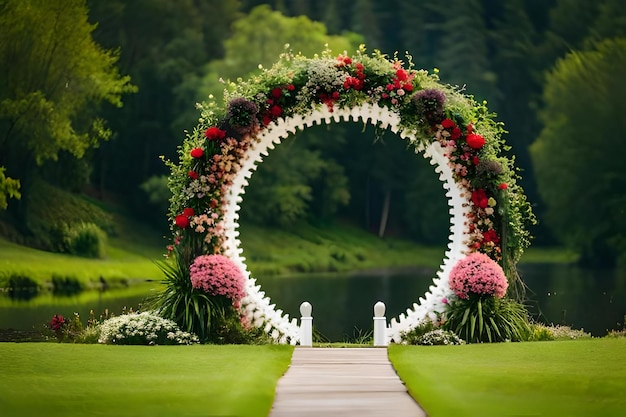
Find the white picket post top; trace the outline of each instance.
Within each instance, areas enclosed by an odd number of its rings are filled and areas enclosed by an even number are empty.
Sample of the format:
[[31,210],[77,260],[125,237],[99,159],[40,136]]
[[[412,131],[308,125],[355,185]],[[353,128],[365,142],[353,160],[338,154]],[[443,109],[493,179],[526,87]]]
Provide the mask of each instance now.
[[310,303],[305,301],[300,306],[301,319],[300,328],[300,345],[303,346],[312,347],[312,321],[313,319],[311,315],[312,311],[312,307]]
[[379,301],[374,306],[374,347],[384,347],[388,345],[387,333],[387,325],[385,315],[386,306],[383,302]]

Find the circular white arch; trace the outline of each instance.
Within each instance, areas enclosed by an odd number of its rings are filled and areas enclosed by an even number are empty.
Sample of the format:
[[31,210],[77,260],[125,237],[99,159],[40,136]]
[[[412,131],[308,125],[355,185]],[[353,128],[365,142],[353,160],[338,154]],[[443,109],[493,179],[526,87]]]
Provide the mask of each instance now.
[[238,214],[248,180],[269,151],[290,135],[316,124],[349,121],[359,121],[386,129],[415,144],[416,153],[421,152],[430,162],[442,183],[450,210],[450,232],[449,241],[440,267],[428,292],[398,317],[391,319],[387,332],[389,341],[400,342],[401,333],[410,329],[426,317],[434,319],[437,312],[444,312],[443,299],[452,294],[448,284],[448,275],[454,264],[468,253],[467,239],[466,216],[470,210],[470,204],[466,191],[455,181],[445,153],[439,142],[435,140],[426,145],[416,137],[415,132],[401,129],[399,115],[388,108],[369,103],[349,108],[334,108],[332,112],[325,106],[313,109],[306,115],[296,115],[279,119],[271,123],[256,137],[240,162],[241,166],[237,172],[223,202],[224,214],[225,255],[239,265],[246,278],[246,296],[242,301],[242,309],[247,319],[257,327],[264,326],[264,330],[277,342],[295,344],[299,342],[299,328],[296,317],[291,319],[273,304],[247,269],[239,236]]

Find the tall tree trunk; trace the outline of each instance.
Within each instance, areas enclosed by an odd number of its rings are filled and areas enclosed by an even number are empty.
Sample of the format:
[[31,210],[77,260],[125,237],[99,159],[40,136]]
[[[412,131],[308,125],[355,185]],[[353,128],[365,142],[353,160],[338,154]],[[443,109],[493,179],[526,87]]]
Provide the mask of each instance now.
[[388,218],[389,211],[390,207],[391,193],[389,189],[385,190],[385,194],[380,222],[378,235],[381,239],[383,237],[386,229]]

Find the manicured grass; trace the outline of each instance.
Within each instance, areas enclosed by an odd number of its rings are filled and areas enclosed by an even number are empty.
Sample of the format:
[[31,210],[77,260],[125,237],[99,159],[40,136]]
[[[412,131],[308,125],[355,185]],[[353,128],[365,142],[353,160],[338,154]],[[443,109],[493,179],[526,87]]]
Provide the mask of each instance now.
[[445,246],[425,246],[404,239],[392,238],[380,239],[375,235],[360,229],[340,224],[335,224],[319,227],[308,225],[300,225],[295,231],[286,231],[279,228],[266,229],[244,223],[241,227],[241,246],[249,268],[254,275],[287,274],[302,272],[340,272],[399,266],[423,266],[435,268],[439,266],[445,251]]
[[488,344],[476,344],[460,346],[407,346],[393,345],[389,347],[389,356],[400,377],[406,384],[411,394],[430,417],[466,417],[539,416],[588,417],[592,416],[611,417],[624,416],[626,411],[626,338],[604,338],[567,341]]
[[42,284],[50,280],[53,274],[57,274],[63,277],[72,277],[85,284],[97,282],[101,276],[109,282],[138,279],[162,279],[162,274],[154,260],[161,259],[165,249],[158,251],[163,248],[138,245],[131,245],[125,242],[113,241],[107,245],[107,259],[92,259],[38,250],[9,242],[0,238],[0,278],[5,278],[13,274],[22,274]]
[[77,345],[49,343],[0,343],[0,414],[4,417],[31,416],[64,417],[68,416],[165,417],[200,416],[267,416],[273,402],[277,380],[284,374],[290,362],[293,347],[272,345],[256,346],[224,346],[206,345],[184,346],[133,346]]

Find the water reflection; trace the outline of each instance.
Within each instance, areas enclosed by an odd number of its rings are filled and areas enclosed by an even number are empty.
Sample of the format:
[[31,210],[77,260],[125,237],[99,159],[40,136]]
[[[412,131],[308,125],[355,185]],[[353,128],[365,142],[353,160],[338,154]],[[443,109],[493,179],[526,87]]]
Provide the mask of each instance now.
[[[385,269],[360,273],[344,274],[318,274],[275,277],[256,277],[276,307],[293,317],[299,318],[299,306],[304,301],[309,301],[313,307],[314,327],[331,341],[343,341],[358,335],[358,330],[364,332],[372,329],[373,305],[378,301],[383,301],[387,307],[386,317],[390,319],[397,316],[411,306],[429,289],[436,271],[431,268]],[[596,336],[604,336],[607,330],[621,327],[626,313],[626,272],[613,270],[589,270],[567,265],[554,264],[520,265],[520,274],[529,288],[527,293],[532,314],[545,323],[566,324],[578,329],[582,328]],[[13,300],[6,294],[0,296],[0,329],[27,329],[39,328],[55,314],[70,315],[77,311],[86,320],[91,309],[98,315],[107,310],[118,315],[124,307],[136,309],[148,295],[159,289],[159,283],[144,283],[130,286],[126,289],[112,289],[105,291],[86,291],[70,297],[55,296],[49,292],[29,300]]]

